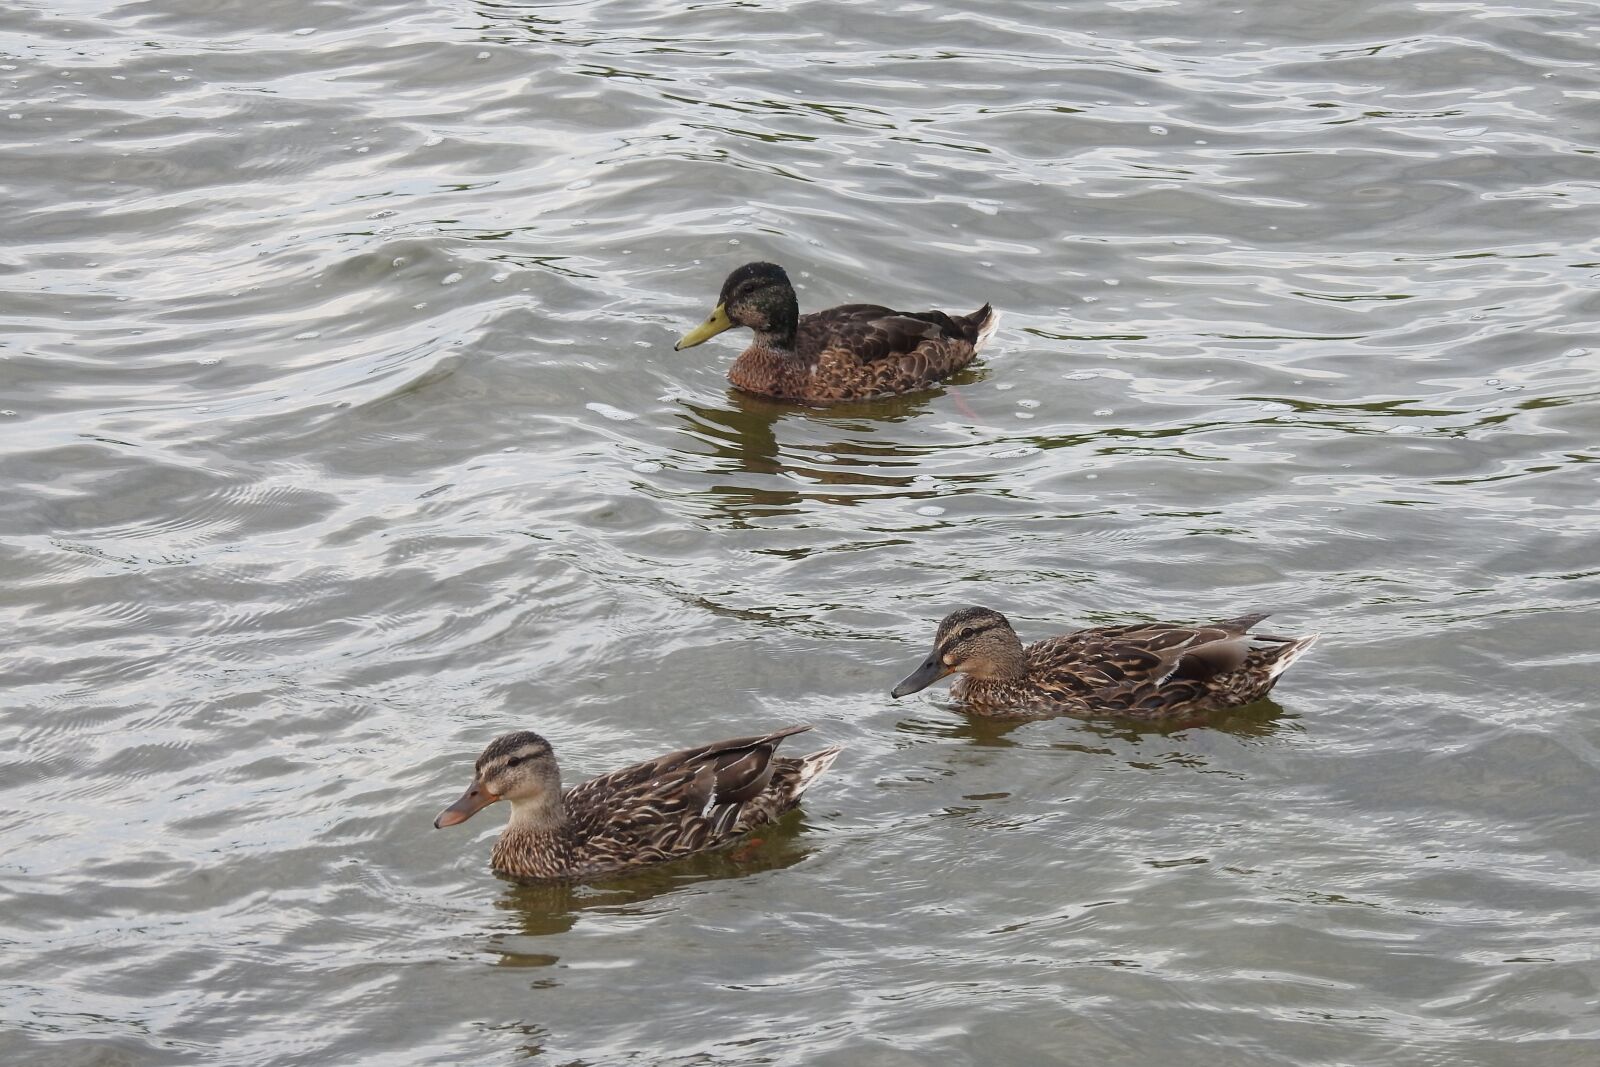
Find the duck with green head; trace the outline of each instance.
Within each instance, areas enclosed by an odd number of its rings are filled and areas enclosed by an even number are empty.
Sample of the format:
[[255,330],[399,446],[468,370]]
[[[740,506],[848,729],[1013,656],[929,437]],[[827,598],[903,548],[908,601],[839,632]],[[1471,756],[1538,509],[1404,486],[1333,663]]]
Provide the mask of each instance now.
[[906,393],[926,388],[967,366],[997,329],[999,314],[987,304],[972,314],[953,316],[942,311],[900,312],[876,305],[852,304],[801,315],[794,290],[784,270],[774,263],[754,262],[737,268],[725,280],[715,308],[705,322],[683,336],[674,347],[678,351],[698,345],[727,330],[742,326],[754,331],[753,341],[735,360],[729,372],[730,381],[742,391],[774,399],[820,405]]

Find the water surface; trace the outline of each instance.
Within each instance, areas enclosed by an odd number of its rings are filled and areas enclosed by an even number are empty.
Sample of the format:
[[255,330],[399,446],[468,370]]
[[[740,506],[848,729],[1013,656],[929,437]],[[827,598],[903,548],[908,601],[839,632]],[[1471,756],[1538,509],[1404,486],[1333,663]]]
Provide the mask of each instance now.
[[[1600,80],[1593,4],[1508,4],[920,3],[223,3],[18,0],[0,14],[0,314],[0,650],[7,668],[0,722],[0,1060],[32,1064],[909,1064],[1578,1065],[1600,1051],[1600,729],[1594,715],[1600,437]],[[571,780],[678,746],[797,721],[817,724],[792,747],[849,746],[803,811],[743,850],[580,890],[513,887],[485,870],[496,810],[451,833],[429,829],[491,735],[524,726],[550,737]],[[896,704],[885,691],[920,659],[939,615],[971,601],[1004,609],[1028,639],[1089,622],[1275,612],[1275,629],[1325,635],[1269,702],[1195,723],[972,722],[929,693]],[[728,391],[732,338],[673,354],[732,266],[760,257],[785,263],[807,308],[858,300],[966,311],[993,299],[1007,317],[991,351],[945,389],[821,413],[786,409]]]

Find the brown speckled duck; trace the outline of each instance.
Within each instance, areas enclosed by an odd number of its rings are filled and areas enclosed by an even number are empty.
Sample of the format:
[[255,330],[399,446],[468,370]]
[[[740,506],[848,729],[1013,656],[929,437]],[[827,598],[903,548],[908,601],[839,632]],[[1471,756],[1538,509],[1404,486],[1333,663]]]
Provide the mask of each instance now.
[[563,793],[553,750],[546,740],[531,731],[510,732],[493,740],[477,760],[473,781],[465,793],[436,817],[435,828],[457,825],[501,798],[511,802],[510,820],[494,846],[490,863],[494,870],[525,881],[580,881],[623,872],[732,843],[741,834],[771,822],[797,805],[805,789],[832,764],[840,749],[837,745],[799,758],[777,758],[774,753],[782,739],[812,728],[801,724],[763,735],[734,739],[676,752],[588,780]]
[[1152,719],[1243,705],[1267,695],[1281,674],[1316,642],[1318,634],[1298,639],[1247,632],[1268,615],[1255,614],[1205,625],[1145,623],[1083,629],[1024,647],[1005,616],[989,608],[967,607],[948,615],[939,625],[931,655],[891,691],[894,698],[917,692],[953,672],[963,675],[951,685],[950,695],[978,714],[989,716],[1075,715]]
[[999,315],[987,304],[971,315],[953,316],[941,311],[900,312],[876,305],[856,304],[839,306],[800,316],[795,292],[782,267],[760,261],[739,267],[728,276],[710,318],[678,340],[674,350],[689,348],[738,325],[753,329],[755,338],[729,369],[729,379],[739,390],[774,399],[820,405],[911,392],[930,386],[968,365],[997,328]]

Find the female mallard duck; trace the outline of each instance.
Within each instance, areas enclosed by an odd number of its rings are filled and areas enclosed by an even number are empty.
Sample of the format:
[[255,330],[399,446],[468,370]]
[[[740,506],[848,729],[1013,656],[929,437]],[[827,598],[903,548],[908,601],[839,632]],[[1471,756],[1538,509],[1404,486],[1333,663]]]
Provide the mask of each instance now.
[[563,793],[551,745],[528,730],[505,734],[493,740],[476,761],[474,779],[467,791],[436,818],[435,828],[457,825],[496,800],[509,800],[512,813],[492,852],[491,867],[514,878],[535,881],[577,881],[618,873],[725,845],[743,833],[771,822],[797,805],[805,789],[830,766],[840,750],[837,745],[796,759],[774,757],[781,739],[812,728],[801,724],[763,735],[724,741],[672,753],[586,781]]
[[730,368],[729,379],[739,390],[767,397],[810,404],[826,404],[915,391],[946,378],[967,365],[996,330],[999,316],[988,304],[968,316],[952,316],[941,311],[899,312],[878,305],[844,305],[801,316],[793,287],[781,266],[757,261],[737,268],[727,277],[710,318],[676,342],[675,351],[691,347],[738,325],[753,329],[755,339]]
[[963,674],[951,685],[951,696],[980,714],[993,716],[1055,714],[1157,718],[1187,712],[1200,712],[1247,704],[1268,694],[1281,674],[1314,644],[1319,635],[1296,638],[1247,633],[1268,615],[1256,614],[1199,626],[1152,623],[1090,628],[1040,641],[1025,648],[1004,616],[988,608],[970,607],[951,613],[939,624],[932,652],[919,668],[891,690],[895,698],[921,690],[949,673]]

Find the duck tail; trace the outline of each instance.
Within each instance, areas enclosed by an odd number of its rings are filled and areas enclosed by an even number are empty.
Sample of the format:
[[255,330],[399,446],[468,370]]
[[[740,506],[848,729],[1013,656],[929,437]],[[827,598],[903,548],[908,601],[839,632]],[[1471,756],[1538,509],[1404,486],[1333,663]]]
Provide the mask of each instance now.
[[797,800],[809,787],[813,782],[827,771],[842,750],[843,745],[836,745],[798,758],[797,776],[791,790],[791,798]]
[[1268,677],[1275,679],[1284,672],[1319,640],[1321,634],[1312,634],[1308,636],[1288,641],[1270,653],[1273,657],[1268,666]]
[[993,336],[998,329],[1001,313],[993,309],[991,304],[987,303],[977,311],[965,317],[965,321],[972,333],[973,339],[972,344],[975,352],[981,350]]

